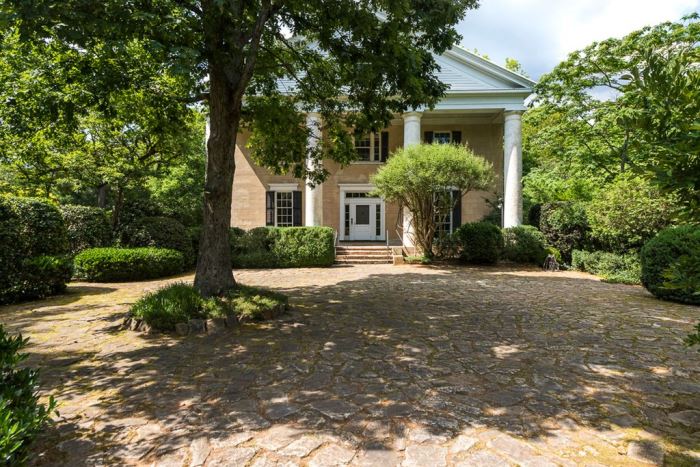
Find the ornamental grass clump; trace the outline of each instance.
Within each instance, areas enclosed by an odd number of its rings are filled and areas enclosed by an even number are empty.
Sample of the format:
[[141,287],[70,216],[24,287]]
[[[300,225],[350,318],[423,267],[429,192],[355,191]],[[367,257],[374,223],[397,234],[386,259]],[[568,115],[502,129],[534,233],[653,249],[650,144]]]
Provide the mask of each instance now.
[[174,283],[147,294],[137,301],[131,308],[129,312],[129,317],[146,323],[150,329],[161,331],[175,331],[178,323],[187,323],[191,320],[202,320],[235,317],[235,321],[252,321],[272,318],[287,308],[288,299],[285,295],[270,291],[253,287],[238,285],[225,296],[205,298],[191,285],[183,283]]

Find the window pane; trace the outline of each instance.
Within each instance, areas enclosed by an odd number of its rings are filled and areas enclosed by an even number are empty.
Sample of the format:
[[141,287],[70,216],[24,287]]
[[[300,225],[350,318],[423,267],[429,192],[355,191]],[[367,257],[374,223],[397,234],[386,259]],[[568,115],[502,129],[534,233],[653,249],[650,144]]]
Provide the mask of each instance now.
[[447,144],[451,143],[451,132],[434,132],[433,142],[439,144]]
[[355,136],[355,148],[357,152],[359,160],[370,161],[371,153],[371,135],[364,135],[360,136]]
[[276,192],[276,226],[281,227],[289,227],[293,226],[293,192]]
[[356,216],[355,223],[359,225],[368,225],[370,222],[370,205],[356,205],[355,210],[356,208]]
[[376,207],[376,231],[375,233],[377,237],[381,237],[381,204],[377,204]]

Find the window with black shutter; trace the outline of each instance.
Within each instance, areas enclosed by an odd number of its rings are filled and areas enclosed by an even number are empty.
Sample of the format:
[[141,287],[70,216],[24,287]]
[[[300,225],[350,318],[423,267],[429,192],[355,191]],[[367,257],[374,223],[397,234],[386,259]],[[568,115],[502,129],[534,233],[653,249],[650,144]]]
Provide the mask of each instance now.
[[433,142],[433,132],[431,131],[425,131],[424,134],[424,143],[428,144],[432,144]]
[[452,143],[455,144],[461,144],[462,140],[462,132],[460,131],[452,131]]
[[381,132],[381,150],[380,154],[381,158],[381,162],[386,162],[389,152],[389,133],[388,131],[385,131]]
[[275,191],[266,191],[266,226],[275,226]]
[[458,190],[453,190],[452,195],[454,204],[452,216],[452,223],[450,231],[453,232],[460,227],[461,223],[461,215],[462,201],[461,192]]
[[302,191],[293,191],[293,226],[302,226],[302,210],[301,212],[302,204]]

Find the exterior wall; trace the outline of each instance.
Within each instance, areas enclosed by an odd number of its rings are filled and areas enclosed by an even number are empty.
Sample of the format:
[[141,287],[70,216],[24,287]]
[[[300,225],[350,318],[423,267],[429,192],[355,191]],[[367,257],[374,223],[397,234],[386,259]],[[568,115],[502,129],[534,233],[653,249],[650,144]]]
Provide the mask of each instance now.
[[502,123],[486,124],[427,124],[421,126],[421,131],[462,131],[462,144],[468,145],[476,155],[483,157],[492,163],[496,177],[492,189],[487,191],[470,192],[463,198],[461,211],[462,215],[461,223],[479,221],[491,211],[491,207],[487,204],[484,198],[494,199],[494,193],[502,194],[503,154],[503,127]]
[[[273,175],[269,171],[254,164],[250,158],[250,152],[246,145],[249,136],[248,132],[238,133],[235,155],[235,161],[236,167],[233,185],[233,202],[231,208],[231,225],[247,230],[255,227],[266,226],[265,213],[266,205],[265,194],[270,183],[298,183],[299,188],[302,192],[302,204],[304,201],[303,184],[290,176],[281,176]],[[302,225],[304,221],[304,212],[302,208]]]
[[[370,184],[370,177],[381,167],[382,163],[376,162],[356,162],[344,167],[333,161],[326,160],[323,165],[331,173],[323,186],[323,203],[324,207],[323,218],[323,223],[340,232],[340,184]],[[392,203],[386,203],[385,222],[385,228],[389,233],[389,240],[397,243],[401,239],[396,232],[397,224],[397,217],[400,226],[399,210],[398,206]],[[403,125],[391,125],[383,131],[389,131],[389,149],[390,153],[401,147],[403,140]]]
[[[245,229],[249,229],[265,225],[265,193],[271,183],[297,183],[304,203],[304,182],[289,176],[277,176],[254,164],[250,159],[250,151],[245,147],[248,137],[247,132],[238,135],[235,157],[236,167],[233,190],[232,225]],[[462,144],[468,144],[476,154],[486,158],[493,164],[496,175],[496,181],[491,191],[469,193],[462,201],[462,223],[477,221],[489,213],[490,208],[484,200],[485,197],[493,198],[493,192],[502,193],[503,151],[503,127],[502,123],[472,125],[457,123],[453,124],[435,124],[421,125],[421,131],[462,131]],[[323,202],[322,224],[340,232],[340,184],[369,184],[371,175],[377,171],[382,164],[374,162],[357,162],[344,167],[334,161],[326,160],[323,164],[330,174],[322,188]],[[401,212],[395,203],[386,203],[385,228],[388,232],[390,242],[397,243],[401,240],[396,232],[402,221]],[[390,153],[402,147],[403,139],[403,125],[399,122],[385,129],[389,134],[389,147]]]

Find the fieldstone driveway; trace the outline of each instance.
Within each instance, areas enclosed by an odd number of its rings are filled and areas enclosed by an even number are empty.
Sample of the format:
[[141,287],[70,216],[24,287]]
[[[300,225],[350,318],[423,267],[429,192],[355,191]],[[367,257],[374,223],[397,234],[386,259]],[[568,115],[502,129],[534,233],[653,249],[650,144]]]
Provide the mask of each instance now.
[[44,392],[58,398],[60,414],[55,425],[39,441],[32,464],[45,465],[309,465],[502,466],[700,464],[700,354],[682,347],[681,340],[700,317],[700,308],[657,301],[639,287],[604,284],[585,274],[502,269],[371,265],[312,269],[237,272],[239,281],[286,291],[292,298],[293,312],[281,320],[220,335],[196,337],[150,336],[117,329],[128,306],[146,289],[153,289],[167,281],[132,284],[73,284],[65,297],[0,309],[0,321],[32,338],[30,363],[42,367]]

